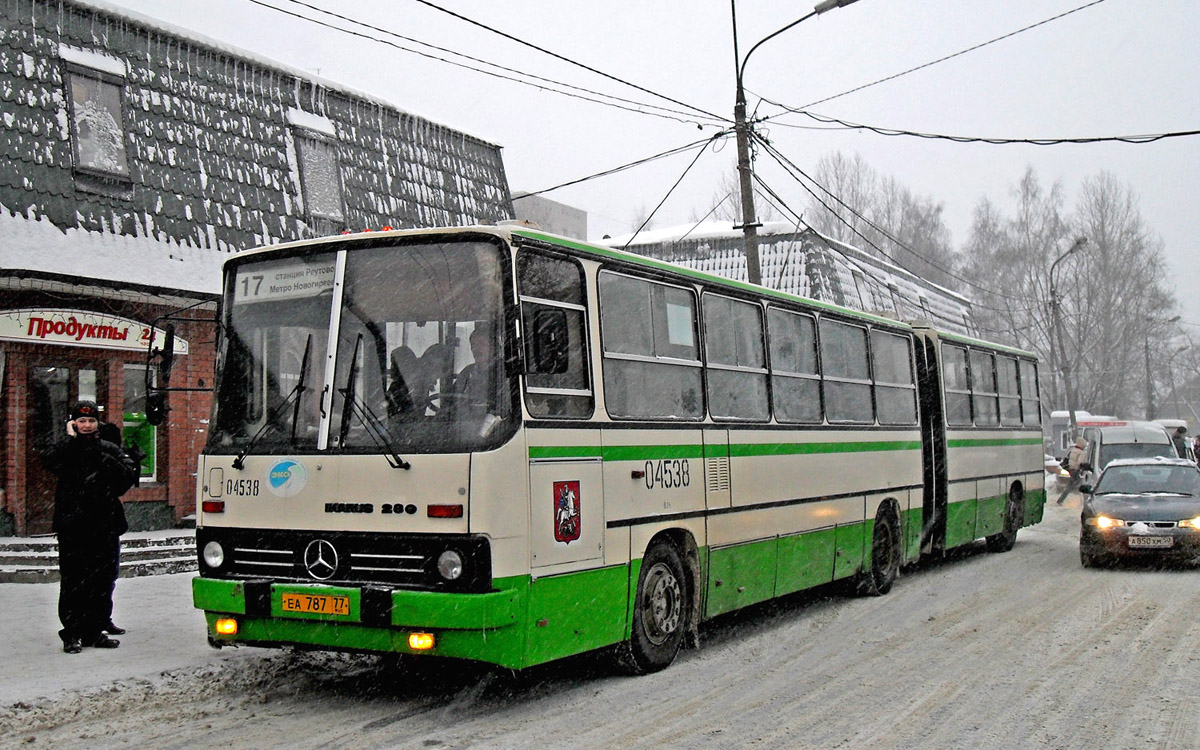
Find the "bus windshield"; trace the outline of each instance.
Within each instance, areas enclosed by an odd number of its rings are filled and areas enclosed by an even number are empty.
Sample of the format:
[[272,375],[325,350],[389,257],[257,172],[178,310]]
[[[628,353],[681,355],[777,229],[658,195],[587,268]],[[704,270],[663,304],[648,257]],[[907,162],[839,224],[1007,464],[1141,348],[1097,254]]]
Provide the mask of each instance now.
[[[503,257],[499,248],[491,243],[456,241],[376,245],[348,251],[340,308],[333,311],[336,253],[250,262],[236,267],[229,280],[227,326],[209,447],[213,452],[242,451],[254,440],[252,452],[273,453],[327,449],[349,452],[437,453],[470,451],[493,445],[511,432],[513,417],[510,375],[504,371]],[[332,378],[326,382],[331,330],[336,330]],[[322,419],[322,394],[327,392],[328,418]]]

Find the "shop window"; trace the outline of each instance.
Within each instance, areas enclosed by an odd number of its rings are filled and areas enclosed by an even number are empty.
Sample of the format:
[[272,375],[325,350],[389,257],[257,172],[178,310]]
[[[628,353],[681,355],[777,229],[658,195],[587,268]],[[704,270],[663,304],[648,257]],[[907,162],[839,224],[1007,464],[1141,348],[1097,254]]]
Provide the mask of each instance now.
[[123,438],[126,445],[131,444],[136,445],[145,455],[141,463],[141,479],[152,481],[156,480],[157,439],[157,428],[146,421],[146,384],[147,370],[146,366],[137,364],[126,364],[124,368],[124,395],[122,412]]

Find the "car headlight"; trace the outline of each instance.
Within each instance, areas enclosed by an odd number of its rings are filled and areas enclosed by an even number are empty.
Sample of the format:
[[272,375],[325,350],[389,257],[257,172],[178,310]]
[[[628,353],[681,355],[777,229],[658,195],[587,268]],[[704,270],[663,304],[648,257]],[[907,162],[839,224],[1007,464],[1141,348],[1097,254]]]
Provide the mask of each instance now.
[[455,580],[461,576],[463,572],[463,560],[461,555],[457,552],[453,550],[446,550],[439,556],[437,564],[439,573],[445,580],[450,581]]
[[1103,515],[1090,517],[1085,520],[1086,525],[1095,526],[1102,529],[1124,526],[1125,522],[1122,520]]
[[224,552],[222,547],[217,541],[209,541],[204,547],[202,553],[203,560],[206,565],[211,568],[218,568],[224,563]]
[[1188,528],[1200,530],[1200,516],[1192,518],[1181,520],[1178,525],[1184,528]]

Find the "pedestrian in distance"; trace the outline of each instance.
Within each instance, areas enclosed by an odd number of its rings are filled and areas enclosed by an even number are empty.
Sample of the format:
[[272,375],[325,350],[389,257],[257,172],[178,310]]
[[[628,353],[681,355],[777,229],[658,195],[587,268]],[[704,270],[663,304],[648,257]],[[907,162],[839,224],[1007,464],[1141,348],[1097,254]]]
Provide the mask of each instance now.
[[1172,440],[1178,457],[1183,458],[1187,458],[1187,426],[1179,425],[1172,436]]
[[1067,454],[1065,467],[1069,473],[1069,479],[1066,487],[1057,499],[1056,504],[1062,505],[1069,494],[1077,490],[1082,483],[1082,476],[1087,467],[1083,460],[1086,453],[1087,442],[1083,437],[1079,437]]
[[75,404],[66,427],[67,437],[47,449],[41,457],[46,468],[57,477],[52,529],[57,536],[60,574],[59,615],[62,628],[59,632],[65,653],[79,653],[84,646],[112,649],[120,644],[108,634],[125,632],[112,623],[112,597],[120,552],[119,536],[129,530],[120,496],[138,481],[139,465],[117,444],[100,437],[99,408],[94,401],[84,400]]

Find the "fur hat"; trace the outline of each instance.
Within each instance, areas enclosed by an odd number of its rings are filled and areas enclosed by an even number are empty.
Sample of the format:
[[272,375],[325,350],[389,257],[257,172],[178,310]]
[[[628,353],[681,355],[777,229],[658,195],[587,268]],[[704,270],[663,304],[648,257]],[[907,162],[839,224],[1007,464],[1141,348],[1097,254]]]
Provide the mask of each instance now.
[[81,400],[72,407],[71,414],[71,420],[82,418],[90,418],[100,420],[100,412],[96,402],[89,400]]

